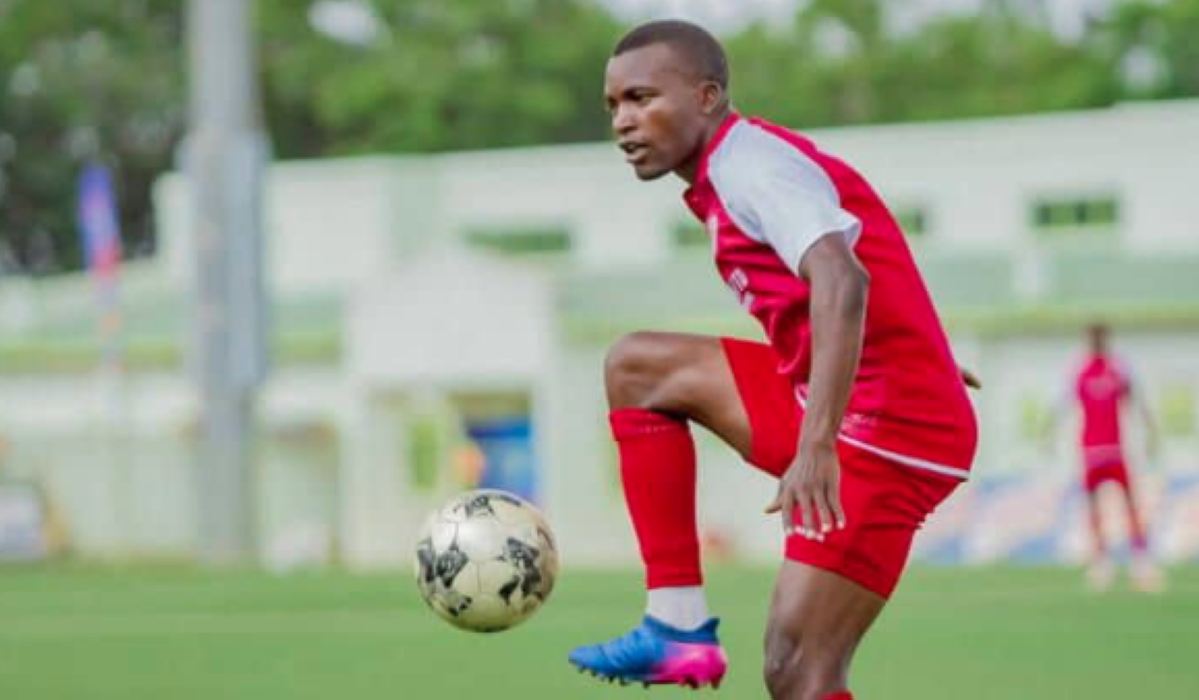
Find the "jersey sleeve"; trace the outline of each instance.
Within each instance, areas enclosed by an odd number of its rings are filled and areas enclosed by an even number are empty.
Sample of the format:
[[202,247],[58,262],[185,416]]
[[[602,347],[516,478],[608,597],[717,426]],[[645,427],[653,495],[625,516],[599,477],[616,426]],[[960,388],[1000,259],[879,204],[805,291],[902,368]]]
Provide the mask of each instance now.
[[1136,372],[1123,358],[1116,359],[1116,364],[1121,378],[1124,398],[1133,402],[1142,401],[1141,388],[1141,383]]
[[1059,385],[1051,398],[1051,410],[1058,416],[1065,416],[1070,414],[1075,408],[1079,401],[1079,392],[1077,378],[1071,377],[1068,381],[1063,382]]
[[776,137],[763,135],[741,151],[730,155],[712,168],[711,178],[727,211],[735,224],[749,237],[771,246],[790,270],[797,273],[804,254],[817,241],[827,234],[843,235],[851,248],[860,234],[861,224],[857,217],[842,208],[837,190],[822,168],[800,150]]

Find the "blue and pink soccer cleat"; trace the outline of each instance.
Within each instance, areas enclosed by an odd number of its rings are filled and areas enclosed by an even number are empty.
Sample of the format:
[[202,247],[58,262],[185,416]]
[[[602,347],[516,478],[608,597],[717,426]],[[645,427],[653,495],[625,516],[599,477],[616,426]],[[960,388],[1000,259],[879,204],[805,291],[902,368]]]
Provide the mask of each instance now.
[[647,615],[640,625],[624,636],[602,644],[577,648],[569,654],[569,661],[582,672],[586,672],[605,680],[626,684],[630,683],[678,685],[697,688],[709,685],[718,688],[727,670],[727,658],[719,643],[716,633],[718,620],[714,618],[692,632],[679,630]]

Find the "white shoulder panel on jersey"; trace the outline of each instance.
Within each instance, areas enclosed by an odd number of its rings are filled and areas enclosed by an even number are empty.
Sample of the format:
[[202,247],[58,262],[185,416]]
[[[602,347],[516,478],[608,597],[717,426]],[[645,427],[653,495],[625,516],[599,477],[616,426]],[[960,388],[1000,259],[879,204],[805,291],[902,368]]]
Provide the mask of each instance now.
[[829,233],[843,235],[852,247],[860,235],[861,223],[854,215],[842,209],[838,192],[825,171],[813,160],[792,144],[758,126],[746,121],[739,121],[730,130],[710,158],[708,172],[717,194],[734,223],[749,237],[771,246],[790,269],[797,273],[804,254],[818,240]]
[[1128,394],[1131,398],[1138,399],[1139,395],[1140,383],[1135,372],[1129,363],[1121,356],[1113,356],[1113,363],[1125,384],[1126,390]]

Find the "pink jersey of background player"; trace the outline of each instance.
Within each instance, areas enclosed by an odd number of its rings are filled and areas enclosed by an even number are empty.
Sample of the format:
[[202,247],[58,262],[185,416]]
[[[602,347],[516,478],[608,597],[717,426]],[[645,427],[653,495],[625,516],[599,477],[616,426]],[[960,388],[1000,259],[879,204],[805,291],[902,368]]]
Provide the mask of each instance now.
[[1080,444],[1083,451],[1085,466],[1088,470],[1123,463],[1123,449],[1120,425],[1120,411],[1125,402],[1131,398],[1132,390],[1131,376],[1123,363],[1107,354],[1096,354],[1087,357],[1074,379],[1073,393],[1081,410]]

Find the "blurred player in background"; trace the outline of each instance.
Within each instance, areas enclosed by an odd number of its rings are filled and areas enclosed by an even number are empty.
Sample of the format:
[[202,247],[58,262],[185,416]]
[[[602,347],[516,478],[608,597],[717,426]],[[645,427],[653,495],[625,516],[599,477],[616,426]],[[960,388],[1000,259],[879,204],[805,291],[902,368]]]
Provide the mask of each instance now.
[[1102,513],[1099,501],[1100,487],[1110,483],[1118,488],[1126,511],[1132,555],[1131,574],[1134,586],[1143,591],[1157,591],[1162,587],[1163,579],[1160,571],[1150,556],[1144,519],[1134,493],[1122,426],[1125,409],[1133,409],[1144,423],[1149,455],[1156,453],[1156,428],[1147,404],[1127,365],[1110,351],[1110,331],[1106,325],[1097,322],[1087,329],[1088,352],[1077,368],[1072,370],[1067,387],[1049,424],[1047,439],[1051,439],[1057,423],[1077,408],[1081,418],[1079,445],[1093,543],[1092,558],[1088,571],[1089,584],[1096,590],[1105,590],[1111,586],[1116,571],[1105,540]]
[[916,531],[930,512],[968,476],[978,439],[975,415],[943,329],[898,224],[866,180],[849,166],[788,129],[737,114],[729,101],[726,53],[705,30],[685,22],[654,22],[636,28],[619,42],[606,68],[606,100],[619,146],[641,181],[674,173],[689,185],[683,199],[711,237],[715,266],[742,306],[761,323],[770,344],[678,333],[635,333],[619,341],[608,354],[605,381],[628,510],[646,568],[647,612],[641,624],[621,638],[572,651],[569,660],[581,669],[614,681],[702,686],[719,684],[727,665],[704,594],[696,519],[696,458],[689,422],[709,428],[755,466],[781,480],[769,512],[781,512],[785,536],[785,560],[779,572],[765,636],[765,681],[773,699],[846,700],[852,655],[898,583]]

